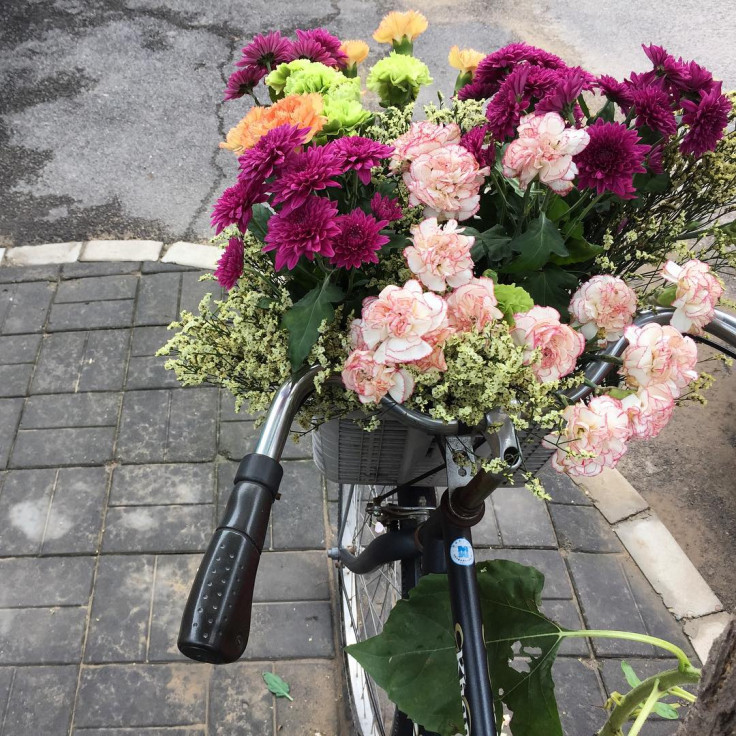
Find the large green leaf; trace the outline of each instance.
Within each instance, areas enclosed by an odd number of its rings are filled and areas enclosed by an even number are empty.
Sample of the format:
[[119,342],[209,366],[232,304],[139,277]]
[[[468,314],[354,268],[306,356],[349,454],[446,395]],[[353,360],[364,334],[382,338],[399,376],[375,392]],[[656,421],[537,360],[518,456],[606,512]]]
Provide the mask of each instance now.
[[247,229],[262,242],[265,242],[265,238],[268,232],[268,222],[270,218],[274,213],[271,208],[263,204],[254,204],[252,208],[252,216]]
[[296,372],[301,366],[319,336],[319,327],[323,320],[331,320],[334,316],[334,309],[332,304],[341,300],[344,296],[343,291],[335,285],[329,284],[329,276],[321,285],[312,289],[287,312],[282,316],[282,327],[289,331],[289,357],[292,371]]
[[550,258],[550,262],[560,265],[579,263],[591,260],[604,251],[603,247],[590,243],[581,237],[570,238],[566,242],[566,246],[569,252],[568,256],[564,257],[552,254]]
[[495,225],[491,228],[481,232],[469,227],[464,228],[464,235],[475,237],[475,242],[471,250],[471,255],[476,264],[485,258],[488,265],[497,264],[507,259],[511,254],[511,250],[509,246],[511,239],[505,232],[504,228],[500,225]]
[[[501,713],[500,699],[513,713],[511,727],[514,736],[563,736],[554,695],[551,667],[561,640],[561,628],[544,617],[539,610],[544,577],[538,570],[509,561],[495,560],[477,565],[485,637],[497,714]],[[423,577],[407,599],[398,602],[380,635],[346,648],[404,712],[426,728],[443,736],[464,732],[462,717],[449,593],[446,575],[431,575]],[[518,656],[512,668],[516,648]]]
[[557,308],[563,318],[567,318],[571,292],[578,286],[578,278],[573,274],[553,264],[540,271],[529,274],[520,283],[530,294],[536,304]]
[[546,264],[553,253],[563,257],[568,255],[568,251],[558,227],[542,213],[532,222],[527,230],[511,240],[509,244],[512,251],[519,254],[503,269],[507,273],[521,273],[529,271],[534,271]]

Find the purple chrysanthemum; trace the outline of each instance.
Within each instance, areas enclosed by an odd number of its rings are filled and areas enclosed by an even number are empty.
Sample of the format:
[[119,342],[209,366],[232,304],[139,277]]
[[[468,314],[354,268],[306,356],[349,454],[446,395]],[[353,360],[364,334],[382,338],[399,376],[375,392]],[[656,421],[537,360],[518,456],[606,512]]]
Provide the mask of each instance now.
[[560,113],[568,108],[572,109],[573,104],[584,89],[589,88],[591,84],[590,74],[579,69],[570,69],[556,72],[558,79],[555,89],[547,93],[535,107],[535,113],[556,112]]
[[491,127],[487,124],[475,127],[471,129],[461,137],[460,144],[473,155],[481,168],[487,166],[492,167],[495,163],[495,148],[492,142],[486,146],[486,139]]
[[309,127],[301,129],[288,123],[272,129],[262,136],[252,148],[248,149],[239,158],[240,169],[239,178],[248,181],[255,179],[262,181],[281,171],[295,156],[297,148],[304,143],[310,131]]
[[679,86],[680,91],[687,93],[691,93],[696,94],[702,91],[708,92],[712,90],[717,84],[714,80],[711,72],[694,61],[690,61],[685,64],[684,69],[684,78]]
[[231,290],[242,274],[244,263],[244,245],[240,238],[234,237],[229,239],[228,244],[224,252],[218,261],[217,266],[214,272],[214,276],[221,286],[227,290]]
[[658,175],[664,173],[663,160],[663,144],[658,144],[651,149],[646,160],[646,166],[648,171],[653,174]]
[[334,255],[329,259],[332,264],[338,267],[347,269],[360,267],[363,263],[378,263],[377,251],[389,241],[388,237],[380,234],[380,230],[389,223],[385,220],[377,220],[358,208],[346,215],[340,215],[335,219],[340,231],[333,241]]
[[252,205],[266,201],[266,196],[261,187],[261,182],[253,180],[249,182],[239,181],[233,186],[225,189],[213,208],[211,222],[217,234],[230,225],[237,224],[241,232],[245,232],[252,215]]
[[700,99],[698,103],[688,100],[681,100],[683,112],[682,122],[690,128],[684,137],[679,150],[683,153],[700,157],[706,152],[714,150],[718,142],[722,137],[732,108],[731,103],[727,97],[721,93],[721,83],[717,83],[710,91],[700,93]]
[[498,84],[494,84],[482,83],[476,80],[464,86],[458,91],[457,96],[460,101],[469,99],[478,100],[482,100],[490,98],[498,89]]
[[514,66],[522,62],[552,69],[560,69],[566,66],[562,59],[546,51],[522,42],[510,44],[486,56],[479,64],[474,75],[474,80],[482,84],[486,84],[495,87],[493,91],[498,89],[501,81]]
[[242,57],[235,65],[241,67],[247,67],[251,66],[259,68],[266,72],[271,70],[281,63],[291,60],[293,56],[292,42],[288,39],[281,36],[277,30],[264,34],[256,35],[248,45],[242,49]]
[[337,139],[327,145],[328,148],[342,158],[344,170],[355,170],[361,182],[366,185],[370,184],[372,168],[380,165],[382,160],[390,157],[393,152],[393,146],[386,145],[365,137],[355,136],[350,136]]
[[490,101],[485,113],[488,120],[490,129],[495,139],[501,141],[514,135],[520,119],[527,110],[531,102],[531,96],[526,87],[531,67],[527,65],[520,65],[513,70],[502,83],[498,91]]
[[650,130],[658,132],[667,137],[673,135],[677,129],[677,125],[674,113],[670,105],[670,98],[667,92],[658,85],[651,85],[640,88],[634,88],[631,92],[635,111],[637,115],[636,122],[637,127],[647,126]]
[[319,191],[329,187],[339,187],[339,183],[332,178],[344,173],[344,163],[342,157],[327,146],[314,146],[296,154],[282,170],[279,178],[272,187],[274,205],[282,204],[284,211],[292,210],[302,205],[312,192]]
[[632,91],[630,86],[624,82],[620,82],[611,76],[606,75],[602,75],[596,79],[596,85],[608,99],[618,105],[624,113],[628,113],[633,103]]
[[628,129],[625,125],[614,122],[606,122],[600,118],[595,123],[587,128],[590,139],[585,149],[573,159],[578,169],[578,187],[595,189],[599,195],[609,190],[623,199],[631,199],[635,197],[633,179],[634,173],[644,173],[645,169],[642,163],[651,146],[638,143],[640,139],[636,131]]
[[292,44],[292,59],[304,58],[340,69],[345,69],[348,62],[348,57],[340,48],[341,44],[340,40],[326,30],[321,28],[306,30],[296,29],[297,40]]
[[312,261],[316,253],[328,258],[334,255],[333,242],[340,232],[340,228],[335,222],[337,214],[337,203],[316,195],[311,195],[297,208],[287,212],[281,211],[270,218],[263,251],[276,251],[275,260],[275,267],[277,271],[285,267],[292,271],[302,256]]
[[224,96],[225,101],[240,98],[247,94],[250,94],[260,81],[265,76],[265,72],[258,67],[248,66],[236,71],[229,77]]
[[642,45],[643,50],[652,63],[655,74],[660,78],[665,80],[667,88],[678,87],[686,77],[686,66],[682,59],[676,59],[662,47],[652,44],[648,45]]
[[394,199],[376,192],[372,198],[370,204],[371,211],[378,220],[383,220],[390,222],[399,220],[404,216],[400,205],[398,199]]

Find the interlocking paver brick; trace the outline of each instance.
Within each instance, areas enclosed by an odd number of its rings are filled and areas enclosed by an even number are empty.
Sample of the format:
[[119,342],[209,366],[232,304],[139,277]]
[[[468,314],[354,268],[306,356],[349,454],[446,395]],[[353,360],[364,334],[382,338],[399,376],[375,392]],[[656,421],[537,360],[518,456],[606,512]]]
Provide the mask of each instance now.
[[[41,281],[56,281],[63,266],[51,264],[43,266],[22,267],[12,266],[8,266],[7,263],[0,269],[0,284],[8,284]],[[0,289],[0,297],[2,297],[2,289]]]
[[272,528],[273,536],[272,545],[274,549],[294,549],[315,548],[324,549],[325,541],[325,525],[324,521],[322,479],[315,465],[310,461],[283,462],[284,476],[280,487],[281,499],[275,502],[272,513]]
[[25,404],[20,429],[37,429],[104,426],[116,426],[121,395],[114,393],[96,393],[89,393],[36,395],[29,397]]
[[[591,629],[609,629],[648,633],[623,570],[621,556],[614,554],[597,554],[572,552],[568,557],[568,563],[587,627]],[[595,638],[593,642],[594,651],[600,656],[632,655],[652,656],[654,650],[648,645],[621,639],[607,639]]]
[[[574,601],[565,599],[544,599],[540,608],[543,613],[562,627],[571,630],[579,630],[585,628]],[[560,655],[589,657],[590,653],[586,639],[574,637],[563,638],[559,651]]]
[[0,578],[4,582],[0,588],[0,608],[39,607],[86,605],[90,595],[95,562],[94,557],[50,557],[44,558],[24,557],[0,559]]
[[580,505],[592,505],[591,499],[566,475],[555,471],[548,462],[536,475],[542,482],[546,490],[551,497],[550,503],[556,504],[556,503]]
[[54,285],[47,282],[30,282],[0,287],[0,303],[6,303],[5,315],[0,310],[0,332],[5,335],[27,333],[39,331],[45,323],[54,291]]
[[324,736],[338,736],[338,707],[343,704],[338,704],[336,693],[341,691],[341,669],[339,663],[309,662],[279,662],[273,669],[290,684],[290,691],[293,701],[283,698],[276,699],[276,733],[293,734],[301,733],[308,734],[318,733]]
[[168,390],[154,390],[150,391],[127,391],[124,397],[116,452],[117,458],[125,462],[132,463],[165,462],[166,458],[169,406],[172,397]]
[[[260,429],[256,429],[253,421],[223,421],[220,426],[219,451],[228,458],[239,461],[245,454],[254,450],[260,433]],[[311,434],[305,434],[296,443],[290,436],[285,445],[282,459],[286,460],[297,459],[307,459],[312,457],[312,451]]]
[[623,551],[623,547],[613,531],[600,513],[595,507],[554,504],[550,504],[549,509],[557,535],[560,547],[569,550],[589,552],[618,552]]
[[260,559],[253,600],[260,602],[270,601],[309,600],[330,600],[328,559],[324,551],[302,551],[298,552],[264,552]]
[[81,364],[83,360],[87,344],[87,332],[71,332],[44,336],[31,389],[35,393],[68,392],[75,391],[78,382]]
[[166,326],[137,326],[132,329],[131,355],[136,357],[143,356],[152,356],[175,334],[174,331],[168,330]]
[[253,604],[250,635],[244,659],[281,659],[333,657],[334,653],[331,612],[329,602],[309,602],[259,603]]
[[590,736],[598,731],[606,721],[606,714],[602,707],[605,700],[597,675],[595,665],[592,660],[580,660],[561,656],[555,662],[552,670],[563,733],[567,736]]
[[249,413],[247,404],[242,405],[239,412],[235,412],[235,406],[236,400],[232,393],[224,389],[220,393],[220,421],[236,421],[253,420],[256,416]]
[[23,399],[19,398],[13,398],[9,399],[0,399],[0,470],[6,467],[12,445],[14,441],[16,432],[21,414],[23,405]]
[[106,553],[121,552],[180,553],[204,551],[214,528],[214,506],[210,504],[202,505],[172,506],[131,506],[111,507],[107,514],[102,549]]
[[51,332],[90,329],[104,329],[128,327],[132,324],[134,300],[116,300],[114,301],[100,301],[76,303],[57,303],[52,306],[47,329]]
[[75,728],[72,736],[208,736],[207,728],[203,726],[202,728],[194,728],[190,727],[180,728],[145,728],[137,727],[132,729],[124,728],[98,728],[84,729]]
[[[238,466],[237,462],[226,461],[217,464],[217,504],[216,519],[218,524],[223,515],[229,498],[234,486],[234,479]],[[264,544],[265,548],[271,548],[271,531],[270,526]]]
[[135,314],[135,325],[166,325],[178,318],[178,305],[181,277],[179,273],[161,273],[142,276],[139,283],[138,298]]
[[0,609],[0,631],[7,632],[0,643],[0,664],[68,664],[79,663],[87,614],[87,608],[67,607],[45,608],[20,608]]
[[534,496],[526,488],[498,488],[491,497],[503,544],[510,547],[557,547],[557,542],[546,504]]
[[222,298],[224,291],[216,281],[200,281],[200,273],[194,273],[186,273],[182,275],[182,283],[181,298],[179,307],[179,311],[187,311],[191,312],[195,315],[199,313],[199,303],[206,294],[211,293],[213,301]]
[[[69,733],[78,673],[78,667],[73,665],[59,666],[25,667],[16,669],[12,690],[5,715],[3,736],[27,736],[43,734],[45,736],[65,736]],[[39,694],[42,694],[42,702],[39,702]]]
[[93,331],[89,333],[79,373],[77,389],[81,391],[113,391],[122,389],[127,355],[130,337],[130,331],[125,329]]
[[120,466],[114,470],[110,501],[110,505],[147,505],[212,503],[214,499],[214,487],[215,475],[213,465],[206,463],[190,464],[152,464]]
[[486,502],[484,515],[480,523],[472,528],[472,534],[473,544],[475,547],[498,546],[502,543],[492,503]]
[[35,554],[40,552],[49,511],[50,502],[56,479],[56,471],[52,469],[11,470],[5,476],[0,497],[0,556]]
[[14,365],[0,365],[0,397],[4,398],[11,397],[22,397],[26,395],[34,368],[33,364],[16,364]]
[[4,336],[0,337],[0,365],[11,364],[33,363],[37,357],[38,351],[42,338],[40,334],[23,334],[19,335]]
[[69,279],[102,276],[107,276],[133,274],[139,271],[141,266],[140,262],[136,261],[94,262],[79,262],[65,264],[61,266],[62,279]]
[[476,554],[476,560],[481,561],[492,559],[505,559],[536,568],[544,575],[545,580],[542,594],[542,598],[562,598],[569,599],[573,597],[573,592],[563,557],[558,550],[524,549],[510,549],[501,548],[488,550],[478,550]]
[[85,651],[85,661],[95,663],[135,661],[145,661],[154,571],[154,560],[153,556],[135,555],[125,556],[105,555],[100,558],[91,610],[89,631]]
[[171,392],[172,397],[170,411],[168,434],[168,445],[166,459],[171,462],[201,462],[214,460],[217,448],[217,428],[218,390],[214,388],[192,388],[185,390],[175,390]]
[[[270,668],[261,663],[238,662],[224,667],[216,667],[213,671],[209,689],[209,720],[211,736],[242,736],[249,734],[264,736],[273,736],[273,721],[274,699],[263,685],[262,672]],[[285,736],[290,732],[283,732]]]
[[37,430],[19,430],[10,460],[10,467],[24,468],[41,467],[55,467],[75,465],[100,465],[112,459],[115,427],[93,427],[91,428],[64,428]]
[[180,384],[174,372],[163,368],[167,358],[150,356],[131,356],[128,369],[126,387],[129,390],[145,389],[178,388]]
[[138,279],[135,275],[111,275],[83,278],[70,279],[61,282],[58,287],[54,301],[57,304],[96,301],[130,300],[135,298]]
[[92,667],[83,667],[74,722],[79,727],[130,727],[200,725],[206,721],[206,708],[207,690],[211,667],[203,665],[173,664],[156,664],[142,665],[112,664]]

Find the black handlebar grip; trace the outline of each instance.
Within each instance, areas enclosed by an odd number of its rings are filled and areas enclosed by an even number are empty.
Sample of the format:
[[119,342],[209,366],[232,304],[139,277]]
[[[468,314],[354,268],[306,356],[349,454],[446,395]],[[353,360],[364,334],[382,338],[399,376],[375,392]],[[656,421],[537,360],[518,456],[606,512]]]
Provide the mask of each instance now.
[[185,655],[194,660],[216,664],[232,663],[243,654],[248,640],[255,578],[268,525],[272,503],[276,497],[283,472],[278,462],[264,455],[251,454],[245,457],[239,467],[223,519],[213,535],[193,583],[182,618],[178,640],[178,649]]

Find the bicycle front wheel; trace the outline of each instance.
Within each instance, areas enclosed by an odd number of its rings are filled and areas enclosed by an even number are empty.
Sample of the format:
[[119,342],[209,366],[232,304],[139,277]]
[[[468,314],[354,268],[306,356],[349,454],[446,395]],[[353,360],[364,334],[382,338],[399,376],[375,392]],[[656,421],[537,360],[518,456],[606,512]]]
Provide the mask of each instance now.
[[[401,496],[390,503],[382,503],[378,497],[385,493],[386,487],[373,485],[341,485],[339,498],[338,546],[357,556],[379,534],[390,534],[394,531],[415,526],[425,518],[434,505],[434,488],[412,488],[402,491]],[[419,575],[418,557],[386,564],[371,573],[362,575],[353,573],[342,565],[338,567],[340,594],[341,629],[345,646],[368,639],[380,633],[394,605],[415,585]],[[352,657],[345,655],[345,668],[356,733],[360,736],[431,736],[400,712],[384,692]]]

